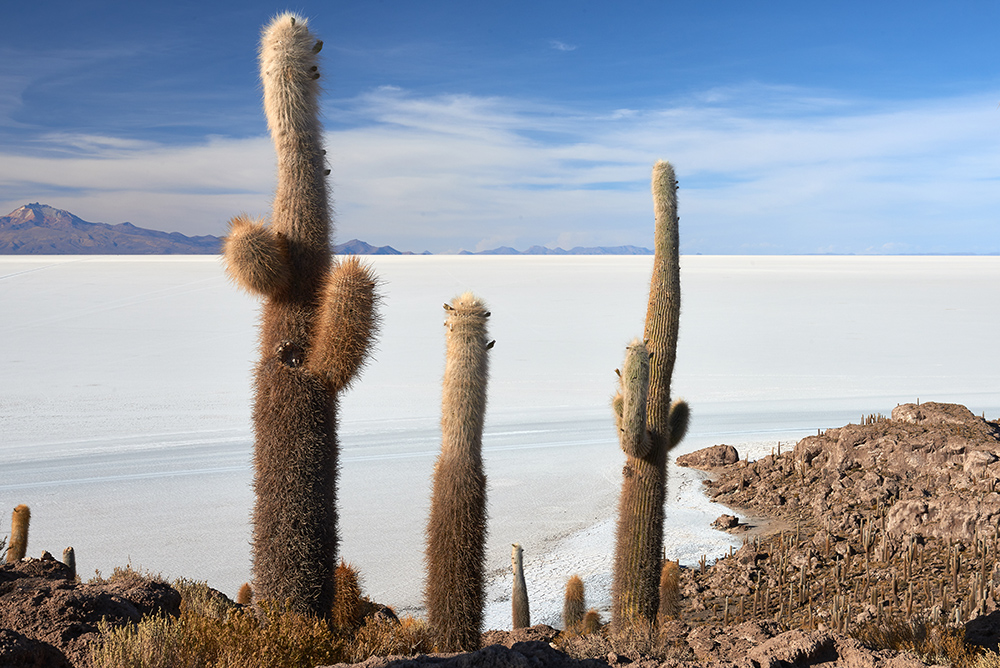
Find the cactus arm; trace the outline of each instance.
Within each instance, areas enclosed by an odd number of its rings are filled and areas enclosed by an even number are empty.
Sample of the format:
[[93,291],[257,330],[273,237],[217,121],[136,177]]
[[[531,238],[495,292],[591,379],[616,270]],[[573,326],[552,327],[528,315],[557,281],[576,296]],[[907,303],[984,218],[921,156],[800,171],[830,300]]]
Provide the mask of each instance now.
[[646,409],[649,380],[650,359],[644,343],[635,339],[627,348],[627,352],[620,378],[621,382],[621,413],[619,429],[620,445],[629,457],[644,457],[649,453],[651,442],[646,427]]
[[270,228],[241,214],[230,221],[229,233],[224,240],[223,251],[226,273],[241,288],[250,293],[265,297],[275,297],[287,289],[291,281],[287,255],[287,246],[283,237]]
[[313,344],[309,351],[306,366],[314,373],[324,379],[333,392],[339,392],[347,388],[357,375],[369,356],[379,327],[377,281],[369,266],[363,264],[355,257],[350,257],[337,264],[328,276],[321,297]]
[[672,403],[670,408],[668,421],[670,426],[670,447],[671,449],[681,442],[687,433],[690,419],[690,408],[686,401],[679,399]]

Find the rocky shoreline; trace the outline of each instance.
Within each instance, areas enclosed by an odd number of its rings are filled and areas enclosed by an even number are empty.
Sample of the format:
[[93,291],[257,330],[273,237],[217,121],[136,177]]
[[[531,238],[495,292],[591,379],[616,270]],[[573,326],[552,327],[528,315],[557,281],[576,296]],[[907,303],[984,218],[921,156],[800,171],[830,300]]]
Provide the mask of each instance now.
[[[744,545],[719,561],[681,570],[681,615],[664,626],[653,652],[648,638],[623,648],[602,636],[567,636],[547,626],[484,633],[484,649],[470,654],[371,658],[363,666],[587,666],[635,664],[637,668],[804,666],[912,667],[928,665],[911,654],[873,648],[861,641],[893,628],[911,628],[915,619],[963,633],[965,641],[996,652],[1000,637],[1000,490],[1000,425],[978,417],[960,405],[932,403],[898,405],[889,417],[870,415],[864,421],[802,439],[794,448],[749,462],[732,446],[718,445],[678,458],[677,464],[711,472],[705,488],[711,499],[735,510],[716,521],[717,527],[744,536]],[[100,585],[70,581],[59,562],[32,560],[0,567],[0,666],[88,666],[84,649],[102,615],[121,625],[152,611],[175,615],[180,597],[167,585],[114,578]]]

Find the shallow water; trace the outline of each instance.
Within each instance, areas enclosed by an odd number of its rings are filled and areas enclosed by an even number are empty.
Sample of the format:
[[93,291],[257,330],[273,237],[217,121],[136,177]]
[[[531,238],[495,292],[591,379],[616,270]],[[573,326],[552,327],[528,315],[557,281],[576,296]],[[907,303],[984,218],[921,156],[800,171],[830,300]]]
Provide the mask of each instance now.
[[[250,374],[255,358],[257,303],[225,282],[217,257],[3,257],[0,265],[0,508],[28,502],[33,514],[29,555],[74,545],[82,574],[128,563],[167,575],[205,580],[230,595],[248,578],[251,494]],[[490,397],[484,447],[490,503],[488,626],[509,626],[509,544],[522,543],[534,621],[557,622],[563,581],[575,571],[585,578],[591,605],[607,606],[614,513],[622,462],[607,406],[626,342],[641,333],[651,257],[447,257],[371,257],[384,283],[384,329],[375,358],[341,404],[341,553],[361,569],[369,595],[408,611],[420,611],[424,527],[434,460],[443,365],[442,302],[470,288],[485,299],[493,312]],[[880,257],[686,257],[682,258],[683,312],[673,391],[693,405],[692,429],[678,453],[725,441],[764,454],[779,440],[785,442],[917,399],[962,402],[978,413],[1000,416],[1000,350],[993,344],[999,323],[1000,258]],[[703,498],[699,473],[673,468],[665,527],[668,555],[689,563],[727,551],[732,538],[707,527],[723,510]]]

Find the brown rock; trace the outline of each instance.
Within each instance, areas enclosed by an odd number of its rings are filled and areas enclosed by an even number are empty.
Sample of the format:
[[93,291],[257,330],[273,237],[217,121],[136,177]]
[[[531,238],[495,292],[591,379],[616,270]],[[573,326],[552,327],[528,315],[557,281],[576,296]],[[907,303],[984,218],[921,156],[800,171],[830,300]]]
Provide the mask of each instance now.
[[[539,668],[543,667],[560,668],[606,668],[607,662],[592,659],[576,660],[552,648],[547,642],[518,642],[509,648],[499,645],[491,645],[472,653],[460,654],[427,654],[410,657],[373,657],[353,666],[360,668]],[[336,664],[336,668],[345,668],[348,664]]]
[[839,658],[836,649],[834,637],[830,633],[817,631],[809,633],[799,630],[791,630],[768,640],[750,650],[746,657],[760,668],[784,668],[788,666],[806,666],[814,664],[835,661]]
[[71,668],[71,665],[63,653],[50,644],[28,638],[22,634],[6,629],[0,629],[0,666],[7,668]]
[[723,514],[712,523],[712,526],[717,529],[724,531],[738,527],[740,523],[738,517],[731,515]]
[[9,629],[32,641],[50,646],[62,654],[69,666],[89,666],[89,644],[96,636],[98,622],[104,619],[114,626],[138,621],[146,614],[163,614],[175,616],[179,614],[180,595],[168,585],[133,573],[118,575],[105,584],[80,584],[68,578],[69,568],[57,561],[26,560],[18,563],[0,565],[0,629]]
[[676,465],[704,470],[717,468],[736,463],[740,459],[737,450],[731,445],[721,444],[676,457]]

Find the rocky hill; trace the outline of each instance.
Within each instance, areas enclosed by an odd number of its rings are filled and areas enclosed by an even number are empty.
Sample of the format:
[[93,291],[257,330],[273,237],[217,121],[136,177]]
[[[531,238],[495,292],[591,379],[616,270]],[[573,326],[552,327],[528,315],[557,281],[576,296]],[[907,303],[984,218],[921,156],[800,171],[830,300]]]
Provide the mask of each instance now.
[[210,235],[189,237],[176,232],[171,233],[141,228],[127,222],[115,225],[87,222],[69,212],[38,203],[33,203],[21,207],[6,216],[0,217],[0,254],[213,254],[219,252],[221,239]]

